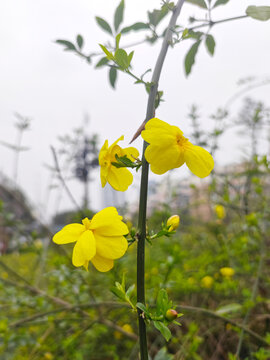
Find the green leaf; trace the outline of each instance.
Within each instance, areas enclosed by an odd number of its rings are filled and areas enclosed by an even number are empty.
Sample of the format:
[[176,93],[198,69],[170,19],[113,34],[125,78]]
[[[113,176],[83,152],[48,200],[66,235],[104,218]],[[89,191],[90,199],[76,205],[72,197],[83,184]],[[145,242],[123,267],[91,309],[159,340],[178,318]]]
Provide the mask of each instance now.
[[230,1],[228,0],[217,0],[214,5],[213,8],[218,7],[216,6],[224,5]]
[[134,284],[130,286],[126,292],[127,297],[130,298],[130,297],[133,292],[135,288],[135,284]]
[[121,0],[121,1],[117,8],[116,9],[114,17],[114,25],[115,31],[118,31],[118,29],[123,20],[124,6],[124,0]]
[[115,85],[117,77],[117,70],[113,67],[111,67],[109,71],[109,80],[112,87],[115,88]]
[[83,45],[84,41],[82,36],[79,34],[78,34],[76,39],[78,47],[81,49]]
[[132,60],[134,53],[134,51],[132,51],[128,56],[128,61],[129,67]]
[[266,21],[270,19],[270,6],[249,6],[246,10],[246,14],[250,17],[261,21]]
[[124,301],[126,300],[125,293],[119,289],[115,287],[113,287],[112,289],[111,287],[111,292],[115,295],[120,299]]
[[127,33],[131,31],[137,31],[147,29],[149,29],[149,25],[145,23],[141,22],[136,22],[138,23],[134,23],[134,24],[129,26],[122,29],[121,32],[122,34]]
[[172,335],[171,336],[171,332],[167,326],[161,322],[157,321],[153,321],[153,323],[157,330],[160,331],[160,332],[166,340],[167,341],[169,341]]
[[186,0],[186,2],[188,2],[192,4],[196,5],[202,8],[207,9],[207,6],[204,0]]
[[114,57],[112,53],[104,46],[100,44],[99,45],[105,54],[106,54],[108,59],[110,60],[114,60]]
[[207,35],[205,43],[208,51],[211,55],[213,55],[215,50],[215,41],[213,36],[211,35]]
[[121,37],[121,33],[119,33],[116,37],[115,41],[116,39],[116,49],[119,49],[119,45]]
[[120,67],[125,70],[126,69],[128,68],[129,64],[128,56],[125,50],[123,49],[117,49],[114,56],[115,57],[115,61],[119,66]]
[[106,57],[102,57],[104,58],[101,58],[95,66],[97,68],[104,66],[109,62],[109,59]]
[[137,308],[144,312],[146,316],[150,317],[150,314],[148,310],[144,304],[139,302],[136,304],[136,306]]
[[66,47],[65,50],[66,51],[76,51],[76,48],[74,44],[69,41],[65,40],[56,40],[56,44],[57,43],[61,45],[64,45]]
[[107,21],[100,17],[95,17],[96,20],[99,26],[105,31],[112,35],[112,33],[113,35],[112,30],[110,26]]
[[199,40],[192,45],[185,58],[185,67],[186,75],[188,76],[190,73],[195,62],[195,58],[200,44],[201,42],[201,40]]
[[151,12],[148,11],[148,17],[150,24],[151,24],[155,27],[159,24],[162,19],[167,15],[169,11],[169,7],[175,6],[174,5],[173,3],[167,3],[167,4],[162,6],[160,10],[156,9],[155,9]]
[[165,289],[161,289],[158,294],[157,299],[156,305],[157,311],[157,315],[163,314],[165,317],[166,312],[170,306],[171,305],[169,299],[168,300],[168,295]]

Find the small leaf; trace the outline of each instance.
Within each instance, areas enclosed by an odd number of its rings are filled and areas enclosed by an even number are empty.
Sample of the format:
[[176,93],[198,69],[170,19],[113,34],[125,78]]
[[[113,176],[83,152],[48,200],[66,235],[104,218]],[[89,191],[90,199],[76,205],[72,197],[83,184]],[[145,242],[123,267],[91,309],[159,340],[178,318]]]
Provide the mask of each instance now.
[[162,19],[167,15],[169,11],[169,7],[174,5],[172,4],[174,3],[167,3],[167,4],[162,6],[160,10],[156,9],[155,9],[151,12],[148,11],[148,14],[149,22],[155,27],[159,24]]
[[105,31],[112,35],[112,33],[113,35],[112,30],[110,26],[107,21],[100,17],[95,17],[96,20],[99,26]]
[[69,41],[65,40],[56,40],[56,43],[66,46],[66,49],[64,50],[69,51],[76,51],[76,48],[74,44]]
[[132,60],[134,53],[134,51],[132,51],[128,56],[128,65],[129,67]]
[[125,50],[123,49],[117,49],[114,56],[115,56],[115,62],[123,69],[127,69],[129,65],[128,56]]
[[146,307],[143,303],[138,302],[136,305],[137,309],[138,308],[147,314],[148,313],[148,309]]
[[195,42],[190,49],[187,54],[185,58],[185,67],[186,75],[189,75],[193,66],[195,62],[195,58],[200,44],[201,42],[201,40]]
[[157,307],[157,313],[165,315],[166,312],[168,308],[169,298],[168,300],[168,295],[165,289],[161,289],[158,294],[157,299],[156,305]]
[[104,58],[101,58],[95,66],[97,68],[104,66],[109,62],[109,59],[106,57],[102,57]]
[[121,1],[117,8],[116,9],[114,17],[114,25],[115,31],[118,31],[118,29],[123,20],[124,6],[124,0],[121,0]]
[[119,33],[116,37],[115,41],[116,39],[116,49],[119,49],[119,45],[121,37],[121,33]]
[[81,49],[83,45],[84,41],[82,36],[79,34],[78,34],[76,39],[78,47]]
[[218,7],[216,6],[224,5],[230,1],[228,0],[217,0],[214,5],[213,8]]
[[202,8],[207,9],[207,6],[204,0],[187,0],[185,1],[194,5],[196,5]]
[[207,35],[205,43],[207,48],[207,49],[211,55],[213,55],[215,50],[215,41],[213,36],[211,35]]
[[115,295],[120,299],[124,301],[126,300],[125,293],[124,293],[119,289],[115,287],[113,287],[112,289],[111,287],[111,292]]
[[261,21],[266,21],[270,19],[270,6],[249,6],[246,10],[246,14],[250,17]]
[[127,33],[131,31],[137,31],[145,29],[149,29],[149,25],[142,22],[136,22],[138,23],[134,23],[134,24],[129,26],[122,29],[121,32],[122,34]]
[[112,53],[104,46],[100,44],[99,45],[105,54],[106,54],[108,59],[110,60],[114,60],[114,57]]
[[171,332],[167,326],[163,323],[159,321],[153,321],[153,323],[157,330],[160,331],[163,336],[166,340],[167,341],[169,341],[172,335],[171,336]]
[[112,87],[115,88],[115,85],[117,77],[117,70],[113,67],[111,67],[109,71],[109,80]]
[[130,286],[126,292],[127,297],[130,298],[131,295],[135,288],[135,284],[134,284]]

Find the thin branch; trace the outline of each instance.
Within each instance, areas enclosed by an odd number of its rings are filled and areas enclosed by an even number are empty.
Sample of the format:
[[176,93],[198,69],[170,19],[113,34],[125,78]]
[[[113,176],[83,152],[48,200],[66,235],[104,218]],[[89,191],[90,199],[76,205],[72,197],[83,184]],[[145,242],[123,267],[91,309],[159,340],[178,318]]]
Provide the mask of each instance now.
[[178,309],[182,311],[183,310],[202,314],[222,321],[226,323],[229,323],[234,326],[238,328],[243,330],[255,339],[266,346],[269,346],[269,343],[262,337],[242,324],[240,324],[234,320],[224,317],[214,312],[207,309],[196,307],[184,305],[178,305],[177,308]]
[[53,156],[55,164],[55,167],[58,174],[58,176],[67,194],[71,201],[77,209],[79,211],[81,211],[81,209],[80,207],[73,196],[64,179],[62,175],[62,173],[59,164],[55,148],[52,146],[51,145],[51,149]]

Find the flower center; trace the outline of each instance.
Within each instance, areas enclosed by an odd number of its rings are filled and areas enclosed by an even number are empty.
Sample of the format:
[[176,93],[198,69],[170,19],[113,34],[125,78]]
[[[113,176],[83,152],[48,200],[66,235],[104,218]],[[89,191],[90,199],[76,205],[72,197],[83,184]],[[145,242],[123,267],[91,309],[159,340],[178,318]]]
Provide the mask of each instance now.
[[177,134],[176,141],[177,139],[177,143],[179,147],[184,147],[185,145],[188,141],[189,140],[182,135],[181,134]]
[[86,229],[87,230],[88,230],[90,226],[91,220],[90,221],[87,217],[83,219],[82,222]]

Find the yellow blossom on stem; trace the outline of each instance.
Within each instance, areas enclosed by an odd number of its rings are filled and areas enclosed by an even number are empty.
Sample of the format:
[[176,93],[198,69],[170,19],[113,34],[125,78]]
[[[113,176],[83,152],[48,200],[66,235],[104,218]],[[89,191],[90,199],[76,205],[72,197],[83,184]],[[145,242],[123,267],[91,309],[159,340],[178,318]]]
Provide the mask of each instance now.
[[211,288],[214,282],[214,279],[210,276],[206,276],[201,279],[201,283],[202,287],[207,288],[209,288],[207,289]]
[[112,207],[107,207],[93,216],[92,221],[87,218],[82,220],[82,224],[75,223],[67,225],[61,230],[55,234],[52,240],[57,244],[65,244],[75,242],[72,258],[73,265],[77,267],[84,266],[87,271],[89,262],[90,260],[97,270],[103,272],[109,271],[114,266],[114,259],[118,259],[124,255],[128,247],[128,243],[124,235],[128,234],[128,228],[122,221],[122,217],[118,215],[116,208]]
[[110,147],[108,144],[108,140],[106,140],[101,149],[99,155],[100,175],[102,187],[104,187],[107,182],[117,191],[126,191],[133,181],[133,176],[127,168],[123,167],[118,168],[111,164],[114,162],[117,162],[116,155],[119,157],[123,157],[126,155],[128,159],[134,162],[139,155],[138,151],[135,147],[121,148],[117,143],[125,138],[122,136],[114,142]]
[[159,175],[163,174],[169,170],[180,167],[185,163],[193,174],[201,178],[208,176],[214,167],[214,161],[210,153],[201,147],[193,145],[188,139],[183,136],[183,132],[176,126],[172,126],[165,122],[157,118],[150,119],[145,126],[145,130],[141,132],[142,138],[150,145],[146,148],[145,157],[148,163],[150,164],[152,172]]
[[219,219],[223,219],[226,215],[226,213],[225,208],[221,205],[216,205],[215,207],[215,211],[217,216]]
[[177,229],[180,223],[180,217],[178,215],[174,215],[172,216],[167,220],[167,224],[165,225],[169,226],[168,232],[169,230],[169,232],[173,231]]
[[226,278],[231,278],[235,273],[234,269],[230,267],[224,267],[220,269],[220,271],[221,275],[225,277]]
[[[132,334],[134,333],[133,328],[128,324],[124,324],[124,325],[120,327],[126,332]],[[117,331],[114,332],[114,337],[119,340],[123,338],[123,334],[121,332]]]

